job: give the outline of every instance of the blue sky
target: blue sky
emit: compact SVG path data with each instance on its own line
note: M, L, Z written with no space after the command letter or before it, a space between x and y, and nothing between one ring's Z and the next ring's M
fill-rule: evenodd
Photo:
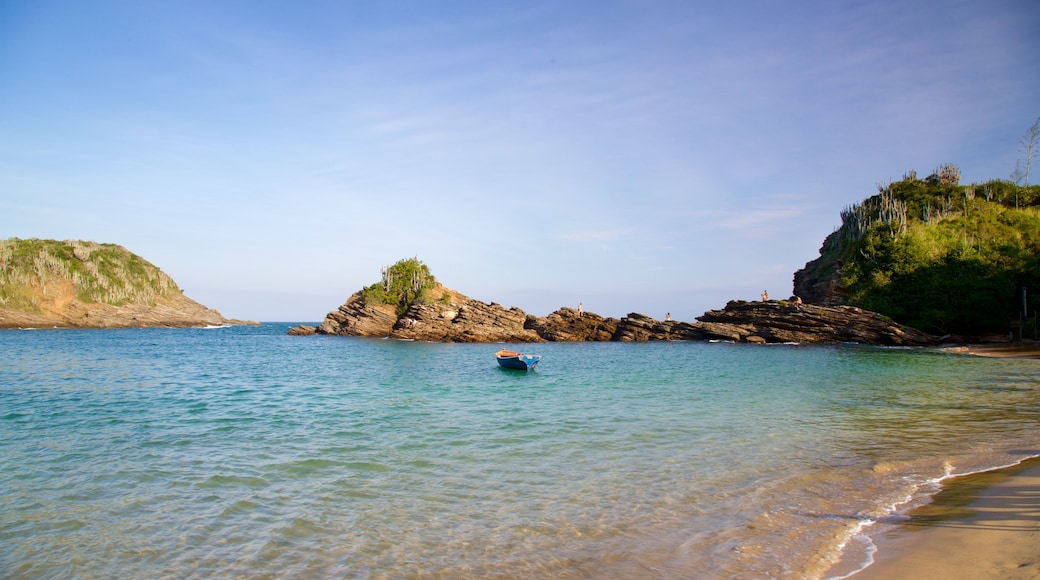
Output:
M189 296L229 317L318 322L397 259L419 256L441 282L474 298L542 315L582 301L586 310L611 317L636 312L689 320L732 299L756 299L764 288L775 298L790 295L792 274L815 256L844 208L912 169L924 176L946 161L960 165L963 183L1008 177L1020 156L1019 141L1040 113L1040 4L1032 0L977 2L698 2L694 1L502 2L10 1L0 3L0 237L76 239L122 244L169 273Z

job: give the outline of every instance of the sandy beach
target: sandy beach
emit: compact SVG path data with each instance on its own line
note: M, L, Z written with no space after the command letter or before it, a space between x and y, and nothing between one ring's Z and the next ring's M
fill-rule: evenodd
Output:
M878 551L873 565L852 577L856 580L891 579L1040 579L1040 458L1033 458L1013 467L951 479L931 503L911 512L907 522L877 538Z
M1003 358L1035 358L1040 359L1040 342L1027 340L1008 343L979 344L963 346L950 347L943 349L947 352L979 356Z

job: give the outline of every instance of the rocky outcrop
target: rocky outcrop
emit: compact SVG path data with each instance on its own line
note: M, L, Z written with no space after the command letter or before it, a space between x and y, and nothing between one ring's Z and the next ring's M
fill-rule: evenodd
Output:
M316 327L308 325L302 324L300 325L289 329L288 334L295 336L307 336L311 335L316 334Z
M794 295L799 297L806 303L827 306L837 306L845 303L846 291L838 282L838 276L842 263L837 257L838 238L841 234L840 230L829 235L822 244L819 257L805 264L803 268L795 272L793 276L793 285Z
M934 336L903 326L875 313L848 306L828 307L779 301L756 302L732 301L722 310L708 311L694 322L660 321L639 313L632 313L620 319L607 318L588 312L580 314L572 308L562 308L545 317L527 315L517 307L507 309L496 303L484 303L439 286L435 292L439 299L412 305L403 316L397 316L390 305L365 305L360 293L355 294L341 307L327 316L316 333L354 336L373 336L437 342L544 342L620 341L625 342L668 340L720 340L751 343L825 343L850 342L874 345L915 346L935 345L940 341ZM303 327L291 330L290 334L311 334Z
M636 341L659 340L703 340L707 337L696 324L676 321L659 321L645 315L636 313L631 313L620 320L614 340L627 342Z
M389 335L398 318L392 305L382 304L366 304L362 296L361 292L357 292L335 311L329 313L321 324L317 327L316 332L320 334L371 337L385 337Z
M891 346L924 346L938 344L939 339L932 335L900 325L889 319L876 313L849 306L828 307L805 304L799 305L783 301L751 302L731 301L724 309L710 311L699 317L697 326L707 337L744 342L777 342L824 343L847 342Z
M466 298L457 302L430 304L415 304L406 312L405 316L396 323L390 336L396 338L430 341L478 343L499 342L545 342L537 333L525 327L526 313L521 309L514 307L508 309L496 303L486 303Z
M357 292L335 311L328 314L316 331L320 334L379 337L442 342L544 342L535 331L525 328L527 314L515 307L507 309L496 303L485 303L469 298L439 284L430 291L427 301L413 303L403 315L398 316L394 305L379 303L367 303L361 292Z
M548 341L561 342L612 341L617 331L619 320L612 318L605 318L594 313L584 312L579 315L578 310L564 307L546 317L539 317L528 314L525 327L535 332L542 338Z

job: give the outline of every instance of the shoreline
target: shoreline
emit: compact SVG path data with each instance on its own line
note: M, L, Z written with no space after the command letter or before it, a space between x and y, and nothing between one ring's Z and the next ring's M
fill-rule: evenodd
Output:
M942 348L943 352L993 358L1031 358L1040 359L1040 341L1023 340L1008 343L974 344L963 346L954 346Z
M1004 578L1014 580L1040 577L1040 457L1031 457L1013 466L950 478L928 504L911 510L906 521L878 534L872 539L877 547L872 564L850 576L853 580L908 579Z

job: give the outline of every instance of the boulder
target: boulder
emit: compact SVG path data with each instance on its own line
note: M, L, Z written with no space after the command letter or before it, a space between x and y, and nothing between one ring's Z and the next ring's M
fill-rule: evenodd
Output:
M289 329L288 334L295 336L305 336L312 335L316 334L316 327L302 324L300 325Z

